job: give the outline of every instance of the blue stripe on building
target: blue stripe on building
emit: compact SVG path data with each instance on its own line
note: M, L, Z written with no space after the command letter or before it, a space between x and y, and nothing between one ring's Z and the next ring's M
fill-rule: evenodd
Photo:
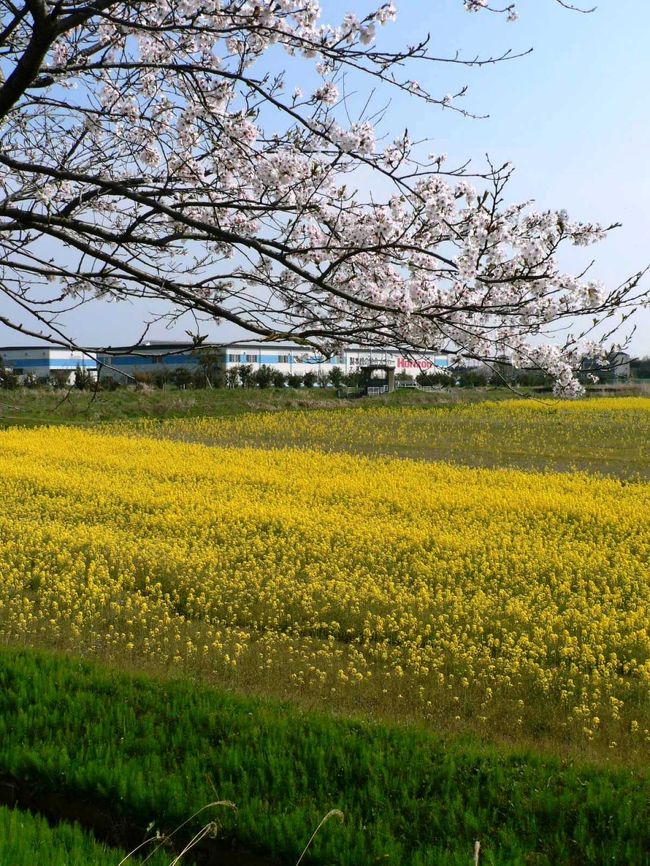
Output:
M86 369L96 369L97 365L94 360L86 359L81 360L31 359L12 358L10 359L5 359L4 363L10 368L16 368L23 369L27 368L36 369L40 368L48 370L67 369L73 370L79 367Z
M99 362L103 365L112 367L129 366L178 366L183 364L198 365L198 360L196 357L184 355L162 356L151 357L142 355L144 356L118 356L108 359L104 356L100 357Z

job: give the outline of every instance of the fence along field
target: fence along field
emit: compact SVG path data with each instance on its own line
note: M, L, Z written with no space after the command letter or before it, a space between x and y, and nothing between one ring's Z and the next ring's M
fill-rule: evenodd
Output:
M439 732L462 733L631 765L642 763L650 744L648 586L650 488L647 483L569 474L537 474L303 450L265 450L201 445L130 433L51 428L0 433L0 487L3 496L0 609L2 641L66 649L132 668L163 669L258 693L286 697L305 705L416 721ZM236 420L254 431L274 421L251 417ZM570 428L582 413L562 409L562 423ZM176 424L166 430L176 437L184 429Z

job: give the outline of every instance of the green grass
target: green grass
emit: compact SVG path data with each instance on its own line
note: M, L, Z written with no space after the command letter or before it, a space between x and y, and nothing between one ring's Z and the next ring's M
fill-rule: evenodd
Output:
M181 418L208 415L218 417L250 412L271 411L278 408L321 406L339 402L333 389L269 390L250 389L181 390L169 387L162 390L154 389L137 390L133 388L122 388L112 392L100 391L96 393L76 390L20 389L13 391L0 391L0 426L58 424L93 425L99 422L147 417L160 418Z
M22 388L14 391L0 391L0 426L56 424L92 425L99 422L143 418L188 418L200 416L222 417L283 409L313 409L333 406L338 408L395 405L433 406L509 398L513 394L505 388L450 389L437 392L426 392L404 389L387 396L361 400L338 400L335 389L218 389L180 390L169 386L162 390L149 388L140 391L131 387L97 392Z
M114 848L110 848L96 840L76 824L61 823L51 827L45 819L28 811L0 807L0 866L116 866L126 855L124 851ZM159 851L146 861L152 866L165 866L172 858ZM128 859L129 866L141 866L142 856ZM144 857L148 854L152 846L144 848Z
M0 774L11 774L42 794L54 791L112 811L117 821L124 818L168 831L208 802L222 797L238 804L238 814L223 813L222 838L235 847L246 846L285 863L295 862L320 818L333 807L343 811L346 823L328 822L306 857L312 864L411 866L469 864L475 838L481 839L485 864L638 864L650 864L650 778L647 773L565 763L530 753L499 752L468 741L446 741L422 730L339 719L300 711L290 705L244 698L184 682L168 682L123 675L79 662L28 651L3 650L0 656Z

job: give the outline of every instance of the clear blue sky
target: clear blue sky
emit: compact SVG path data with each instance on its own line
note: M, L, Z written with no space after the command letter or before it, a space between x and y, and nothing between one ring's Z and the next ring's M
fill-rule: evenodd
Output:
M387 119L395 133L407 126L413 138L433 138L433 150L447 152L451 161L473 158L480 166L487 151L494 162L512 161L517 169L510 193L514 200L534 198L540 209L566 207L573 218L624 223L609 239L589 251L597 260L592 274L609 284L616 284L650 262L650 50L650 2L646 0L601 0L594 14L583 15L564 10L553 0L519 0L519 21L508 25L503 17L487 13L467 14L458 0L397 0L399 19L380 33L380 46L414 43L430 32L432 52L447 56L459 49L465 56L498 55L510 48L518 52L533 47L535 52L521 59L477 69L422 63L409 75L440 96L469 84L464 106L478 114L490 114L488 120L468 120L447 111L427 107L408 97L394 94ZM75 337L88 344L119 343L137 339L140 309L123 304L90 307L74 316ZM373 4L351 0L323 0L323 20L336 21L350 8L360 15ZM650 355L650 310L638 314L633 352ZM190 323L169 333L159 327L152 338L179 336ZM211 332L214 337L232 338L234 331L226 327ZM0 342L20 341L3 331ZM645 282L650 291L650 273Z

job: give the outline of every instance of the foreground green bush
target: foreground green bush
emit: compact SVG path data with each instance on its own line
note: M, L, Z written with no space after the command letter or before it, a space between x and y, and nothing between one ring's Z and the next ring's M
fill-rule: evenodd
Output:
M95 840L76 825L62 823L52 827L42 818L27 812L0 807L0 866L116 866L125 856L125 852L109 848ZM159 852L146 861L151 866L162 866L169 863L170 858ZM133 857L127 861L130 866L140 866L143 858ZM150 852L146 847L144 857Z
M222 837L237 846L246 845L285 862L294 863L322 815L334 807L345 812L346 823L328 822L308 854L312 863L354 866L382 863L398 866L470 863L474 838L481 839L485 864L650 864L650 778L644 774L570 765L533 755L508 755L462 743L446 743L423 732L306 714L286 705L241 698L185 683L164 683L110 672L84 663L23 651L0 652L0 772L29 782L34 790L60 792L106 808L121 817L169 831L206 803L221 797L238 803L238 814L223 813Z

